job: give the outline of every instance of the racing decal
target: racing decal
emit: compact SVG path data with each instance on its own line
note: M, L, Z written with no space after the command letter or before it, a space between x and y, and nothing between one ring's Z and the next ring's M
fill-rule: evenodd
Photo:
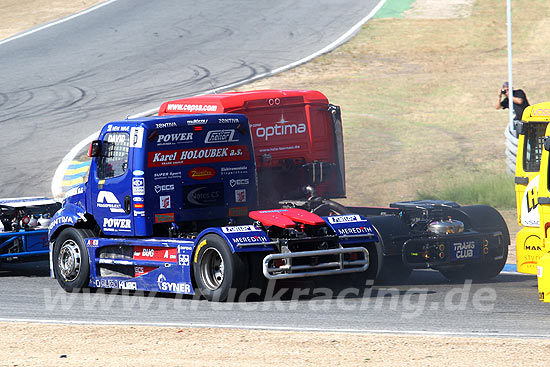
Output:
M176 122L165 122L163 123L156 123L155 125L156 129L160 129L167 128L177 127L178 126Z
M92 240L88 239L90 240L87 240L87 246L90 247L97 247L99 244L99 240L96 239Z
M244 145L239 146L212 148L203 148L179 150L172 150L157 152L149 152L148 157L148 167L158 167L174 165L182 165L221 162L248 160L249 156L248 146Z
M112 192L106 191L99 191L97 198L97 207L104 208L109 208L112 213L124 213L124 210L116 197Z
M165 195L167 196L161 196L159 197L160 201L160 209L170 209L171 207L171 196L169 195Z
M214 130L208 131L208 132L205 138L204 143L210 144L214 143L218 143L239 142L237 141L239 140L234 138L235 133L235 129L226 129L222 130Z
M259 235L261 236L243 236L231 237L231 238L235 244L239 245L240 244L250 244L257 243L259 244L269 242L269 238L268 237L264 235Z
M451 260L459 260L471 258L475 258L479 256L479 246L476 246L476 242L473 240L465 241L453 243L451 247Z
M373 232L371 227L361 226L359 227L339 228L336 229L337 234L340 236L354 235L367 234L372 234Z
M97 279L94 283L95 287L102 288L122 289L129 290L137 290L137 283L135 282L127 281L123 281L111 279Z
M131 220L129 219L113 218L104 218L103 221L103 226L102 226L104 231L130 231L131 229Z
M140 127L132 127L130 130L130 147L137 148L142 148L143 146L143 142L144 128Z
M215 176L216 174L216 170L210 167L195 167L188 171L188 176L191 178L195 180L206 180L211 178Z
M134 210L134 217L145 217L145 211L138 210Z
M182 254L178 255L178 265L183 266L189 266L190 264L190 255L186 254Z
M235 190L235 202L238 203L242 203L246 202L246 189L238 189L240 190Z
M134 203L134 208L137 209L142 209L146 206L142 203L136 203L135 205Z
M193 132L181 132L179 133L159 134L157 140L157 145L160 146L173 145L181 143L191 143L193 140Z
M240 123L239 119L235 118L219 118L218 121L220 123Z
M343 215L339 216L331 216L327 217L329 223L334 224L343 223L358 222L362 221L362 220L359 215Z
M305 123L289 123L290 121L285 120L284 115L281 115L281 119L271 126L262 127L257 124L251 125L256 127L255 130L255 134L258 139L263 139L267 142L271 137L275 136L279 137L281 136L301 134L305 133L307 131L307 127Z
M261 231L261 230L252 225L243 225L241 226L233 226L221 227L222 232L225 233L231 233L246 232L257 231Z
M140 266L134 266L134 277L138 277L146 274L150 272L151 271L158 269L158 267Z
M242 186L249 185L249 179L247 178L245 179L231 179L229 182L229 184L232 188L236 186Z
M74 224L74 220L72 217L68 216L60 216L51 221L51 222L48 228L51 230L55 227L59 225L66 224Z
M141 196L145 195L145 178L143 177L133 177L132 180L132 195L137 196Z
M182 172L156 172L158 173L154 173L153 178L155 180L176 179L181 179L182 177Z
M540 217L538 209L538 191L540 176L538 175L532 179L527 186L524 193L521 205L521 211L520 220L522 225L528 227L539 227L540 223Z
M231 217L245 216L247 215L249 211L248 207L233 207L228 209L228 216Z
M244 166L241 166L237 167L222 167L221 170L221 174L224 175L228 175L247 174L248 172L248 167Z
M161 223L174 222L175 220L175 214L173 213L166 213L164 214L156 214L155 217L155 223Z
M219 109L217 105L201 104L193 104L173 103L168 103L166 110L168 112L215 112Z
M65 199L76 195L81 194L84 192L84 187L82 186L78 186L71 189L66 192L64 197Z
M191 291L191 285L188 283L181 283L171 282L167 281L166 277L164 274L160 274L157 279L157 284L160 291L170 292L185 293L190 293Z
M177 262L177 248L150 247L142 246L134 246L133 259L138 260L150 260L164 262Z
M183 208L198 208L210 206L224 206L224 187L223 183L214 183L216 184L193 185L184 187L183 194L184 199L182 205Z
M161 192L169 192L174 191L175 187L175 185L173 184L168 184L164 185L155 185L154 189L157 194Z

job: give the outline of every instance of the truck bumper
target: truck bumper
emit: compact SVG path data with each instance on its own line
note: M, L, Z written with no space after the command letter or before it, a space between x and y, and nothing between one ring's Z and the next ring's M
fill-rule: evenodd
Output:
M263 274L268 279L285 279L350 273L366 271L369 265L369 253L367 249L363 247L353 247L351 248L342 248L312 251L292 252L266 255L263 260Z

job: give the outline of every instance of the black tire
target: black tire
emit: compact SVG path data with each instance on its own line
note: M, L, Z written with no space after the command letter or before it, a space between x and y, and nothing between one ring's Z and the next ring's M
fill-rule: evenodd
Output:
M312 207L311 212L320 216L328 216L337 215L350 214L350 211L344 206L334 201L327 199L322 199Z
M86 229L77 229L72 227L68 227L61 232L55 241L53 252L53 264L55 277L62 288L68 292L78 292L89 285L90 266L88 253L85 244L85 238L94 237L94 233L90 230Z
M220 236L213 234L208 234L198 241L197 252L194 256L193 267L193 271L195 282L203 297L210 301L217 301L222 302L227 301L231 291L233 288L233 296L237 297L246 287L248 280L248 272L245 257L232 253L228 245Z
M464 221L466 228L470 227L475 230L485 232L498 231L502 231L503 247L503 258L487 263L475 264L439 269L440 273L453 282L462 282L467 279L478 281L485 281L495 277L501 272L507 260L508 252L508 248L510 244L510 237L508 228L503 218L497 210L489 206L483 205L477 205L473 206L466 206L456 209L463 217L457 216L457 219Z
M497 276L502 270L506 263L508 254L508 246L504 246L503 258L489 263L475 264L466 265L447 269L439 269L440 273L448 279L454 282L463 282L468 279L475 281L484 281L489 280Z

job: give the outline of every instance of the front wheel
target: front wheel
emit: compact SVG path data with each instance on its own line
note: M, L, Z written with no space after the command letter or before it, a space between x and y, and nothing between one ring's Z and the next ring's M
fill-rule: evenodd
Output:
M212 234L208 234L201 239L194 256L193 269L194 277L198 288L203 296L209 301L218 301L222 302L227 300L231 290L234 289L233 297L235 296L246 287L248 279L248 273L245 259L237 254L232 253L228 245L220 236Z
M53 254L53 264L55 277L62 288L68 292L77 292L88 285L90 268L88 253L85 244L85 239L94 236L91 230L70 227L63 230L57 238L54 245Z

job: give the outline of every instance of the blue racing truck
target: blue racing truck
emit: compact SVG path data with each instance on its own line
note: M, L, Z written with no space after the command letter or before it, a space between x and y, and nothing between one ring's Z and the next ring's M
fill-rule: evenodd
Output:
M258 191L253 144L247 118L240 114L210 114L153 117L112 122L104 126L97 140L92 142L89 153L92 158L88 182L74 187L66 193L62 208L53 217L49 227L50 261L51 272L64 290L71 292L85 287L108 288L193 294L198 290L208 300L225 301L232 290L240 292L261 279L281 279L365 272L370 264L367 246L379 240L377 232L366 218L356 214L338 215L325 217L297 208L264 209L258 207Z

